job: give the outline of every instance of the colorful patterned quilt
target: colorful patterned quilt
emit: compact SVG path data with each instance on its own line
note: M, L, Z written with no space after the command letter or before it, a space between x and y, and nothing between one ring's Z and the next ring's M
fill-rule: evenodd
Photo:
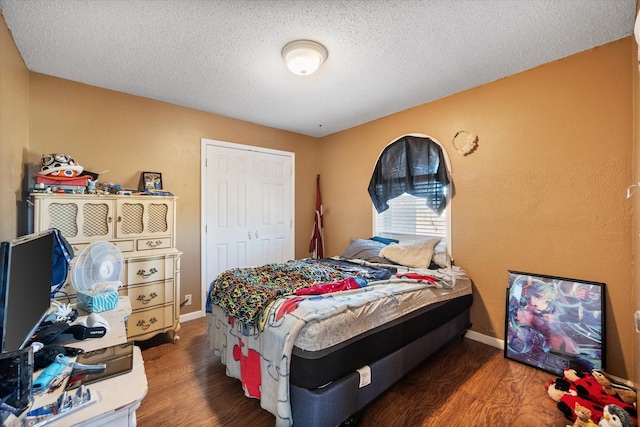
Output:
M209 301L223 309L230 316L248 325L254 324L260 315L271 302L280 297L294 294L297 289L303 288L325 283L336 282L351 277L359 277L368 280L381 280L388 279L391 274L388 270L381 268L369 267L331 259L309 259L293 260L285 263L271 264L255 267L236 268L221 273L212 284L209 294Z

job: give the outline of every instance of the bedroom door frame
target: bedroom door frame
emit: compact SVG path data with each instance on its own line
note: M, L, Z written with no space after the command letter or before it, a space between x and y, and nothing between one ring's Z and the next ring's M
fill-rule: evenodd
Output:
M207 195L213 194L211 190L208 186L207 161L207 153L209 148L216 147L235 149L248 152L252 152L275 155L288 158L289 162L290 171L288 184L291 190L289 211L290 223L290 237L288 242L285 242L284 252L287 259L293 259L295 255L295 153L291 152L254 146L210 139L201 138L201 194L200 198L201 212L201 236L200 240L201 246L201 315L204 316L206 312L206 302L207 292L210 282L207 272L208 249L207 226L209 215L207 211Z

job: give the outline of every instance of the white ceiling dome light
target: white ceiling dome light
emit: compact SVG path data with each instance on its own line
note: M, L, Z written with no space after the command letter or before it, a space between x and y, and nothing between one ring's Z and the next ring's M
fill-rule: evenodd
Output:
M282 56L286 63L289 70L295 74L305 76L314 73L328 57L328 52L326 48L319 43L309 40L297 40L286 44L282 50Z

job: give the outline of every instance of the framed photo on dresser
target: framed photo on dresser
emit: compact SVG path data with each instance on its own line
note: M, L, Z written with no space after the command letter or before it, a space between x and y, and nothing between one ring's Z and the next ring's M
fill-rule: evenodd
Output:
M162 183L162 174L159 172L142 172L141 174L139 186L138 190L140 191L151 190L149 191L158 190L163 190Z
M574 369L580 372L590 371L594 369L605 369L605 318L604 314L605 284L603 283L514 271L509 271L506 307L505 338L505 357L562 377L564 369Z

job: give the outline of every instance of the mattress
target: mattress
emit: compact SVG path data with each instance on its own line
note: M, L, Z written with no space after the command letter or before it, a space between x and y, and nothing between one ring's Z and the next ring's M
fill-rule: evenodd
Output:
M294 345L292 354L290 376L290 384L309 389L321 387L381 358L386 356L440 327L468 309L472 304L472 294L467 294L446 301L438 302L421 308L360 335L330 347L316 351L305 351Z
M322 386L380 358L389 354L440 326L470 307L472 303L472 288L470 279L459 270L454 285L450 288L435 288L416 283L400 283L390 289L387 298L380 298L361 305L353 304L350 308L331 317L309 322L298 334L292 351L290 383L310 389ZM370 288L376 288L374 283Z
M450 287L439 288L427 286L423 283L412 281L398 281L390 284L384 288L386 293L383 297L368 300L364 303L352 302L347 310L341 311L334 314L329 318L308 322L298 335L295 342L294 353L301 354L314 352L320 354L324 351L333 351L343 345L348 345L349 341L355 338L359 339L377 328L387 326L391 322L404 316L410 315L419 309L432 304L449 300L472 293L471 279L459 269ZM373 281L364 292L379 292L380 285ZM360 298L358 290L351 292L342 292L341 295L352 294L354 299ZM389 282L378 282L386 286Z

